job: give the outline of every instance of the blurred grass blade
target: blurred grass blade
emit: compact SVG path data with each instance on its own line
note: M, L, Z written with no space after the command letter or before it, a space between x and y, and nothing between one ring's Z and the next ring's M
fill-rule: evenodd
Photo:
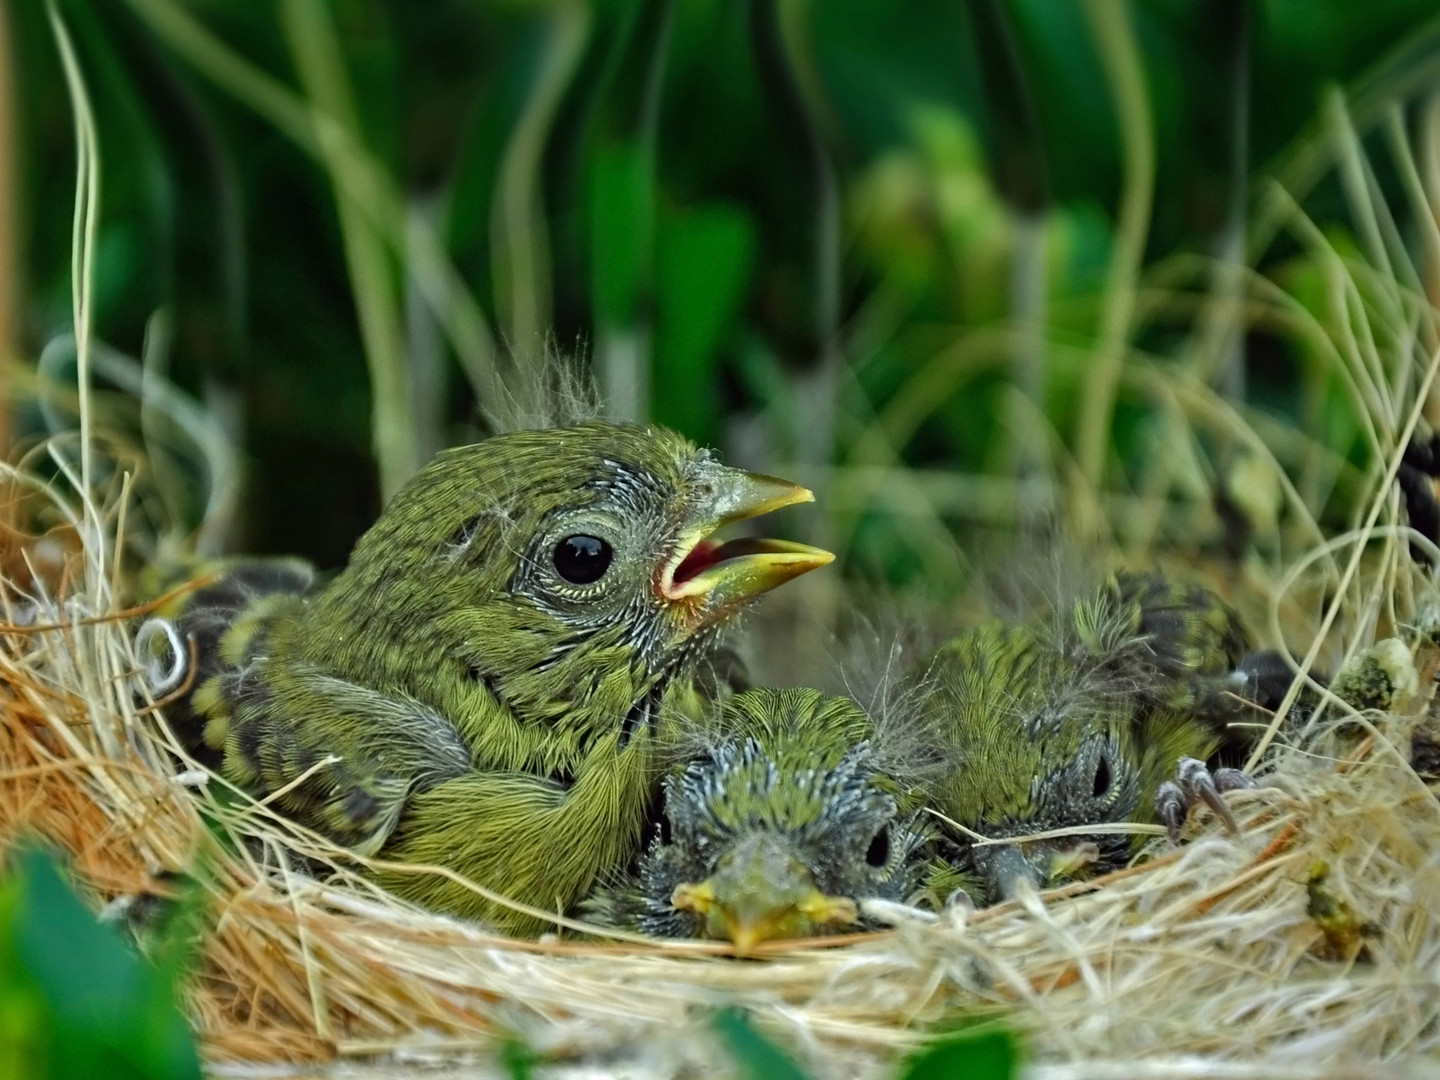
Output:
M650 411L648 313L644 311L651 286L654 189L653 148L645 140L633 139L600 149L592 167L590 200L592 300L596 322L601 389L615 417L639 422L648 418Z
M344 167L334 174L398 260L408 259L417 286L437 316L482 407L505 400L489 325L479 304L459 274L431 228L411 229L404 203L392 179L331 115L318 113L295 92L224 44L174 0L126 0L130 7L174 52L232 97L262 116L305 152L323 162L328 153L343 159Z
M1086 0L1085 11L1103 61L1121 132L1124 173L1115 243L1112 254L1094 359L1079 407L1075 451L1083 483L1091 495L1100 490L1111 441L1117 385L1135 306L1137 281L1145 250L1155 181L1155 136L1143 68L1128 5L1124 0ZM1097 523L1087 520L1090 499L1082 492L1073 506L1083 515L1076 524L1080 535L1088 535Z
M16 166L19 154L19 130L17 125L15 59L9 5L0 8L0 449L8 451L11 441L12 365L17 357L17 315L22 295L22 284L19 278L18 239L18 193L19 171Z
M99 148L91 103L70 36L53 0L46 0L46 11L60 54L72 105L76 144L76 183L72 225L70 262L72 297L72 314L76 353L80 451L80 476L72 479L85 510L84 544L87 594L93 597L109 596L105 581L107 568L105 526L93 501L91 373L91 355L95 251L101 198Z
M826 114L822 82L815 69L808 36L809 7L777 0L752 0L750 11L751 34L757 62L777 124L808 172L814 209L811 266L813 358L808 371L795 376L797 395L801 401L803 420L792 429L798 463L813 469L832 459L835 448L835 425L842 358L839 334L841 280L839 183L822 128ZM811 533L810 541L829 548L831 537ZM824 492L817 490L817 500L824 502Z
M532 1080L539 1057L524 1041L517 1037L511 1037L504 1040L497 1055L501 1064L510 1080Z
M943 1038L922 1049L903 1064L895 1080L1014 1080L1018 1071L1019 1057L1013 1034L1004 1030L986 1029Z
M1429 92L1440 78L1440 14L1398 42L1391 51L1343 90L1353 124L1360 133L1365 135L1393 104ZM1339 149L1325 134L1326 118L1322 115L1291 141L1268 171L1275 181L1298 201L1305 200L1336 162ZM1272 201L1262 204L1250 231L1249 250L1253 259L1270 247L1285 219L1285 208Z
M121 1076L158 1080L200 1080L200 1064L190 1032L174 999L174 963L159 971L142 960L81 904L48 858L31 849L13 858L11 878L0 883L0 1012L8 1021L4 1039L0 1039L0 1070L18 1043L32 1071L11 1074L53 1078ZM23 1030L12 1030L18 1018Z
M541 174L548 137L564 94L583 55L592 24L588 7L577 0L563 0L551 9L542 55L533 86L503 154L492 213L492 260L496 310L502 320L511 348L523 355L539 346L550 325L552 296L550 242L546 224Z
M721 416L718 391L719 350L747 294L756 245L755 229L748 215L735 208L715 206L679 213L664 219L657 236L655 363L655 419L704 443L718 440Z
M606 111L614 116L615 134L595 152L589 178L590 276L596 335L596 363L601 391L612 416L642 423L654 414L652 375L655 365L652 349L654 330L655 227L657 182L657 141L661 99L666 78L676 6L674 0L645 0L635 5L620 46L607 58Z
M350 156L327 124L316 124L322 162L330 177L339 217L342 240L370 378L373 447L379 468L381 496L386 501L420 466L413 399L407 372L396 285L387 252L375 223L366 215L342 177L350 166ZM281 20L296 69L319 114L333 120L350 143L359 148L363 142L343 56L328 5L322 0L281 0Z
M1003 0L969 0L991 124L996 188L1011 211L1011 263L1009 285L1009 317L1015 332L1012 377L1020 396L1012 405L1006 427L1009 433L1009 458L1022 490L1037 498L1034 504L1023 508L1023 516L1037 518L1053 509L1047 487L1029 482L1043 474L1044 455L1025 422L1025 414L1043 407L1046 380L1045 335L1047 320L1046 236L1049 216L1048 180L1044 145L1032 93Z

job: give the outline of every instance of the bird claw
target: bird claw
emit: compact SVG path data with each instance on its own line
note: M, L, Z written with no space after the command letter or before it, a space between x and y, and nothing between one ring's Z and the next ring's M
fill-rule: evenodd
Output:
M1155 795L1155 811L1160 821L1166 825L1171 843L1177 842L1190 810L1199 802L1204 802L1222 821L1231 834L1238 834L1239 828L1231 812L1220 797L1221 793L1255 786L1255 781L1243 771L1232 768L1221 768L1211 772L1202 760L1183 756L1179 761L1175 779L1161 784Z

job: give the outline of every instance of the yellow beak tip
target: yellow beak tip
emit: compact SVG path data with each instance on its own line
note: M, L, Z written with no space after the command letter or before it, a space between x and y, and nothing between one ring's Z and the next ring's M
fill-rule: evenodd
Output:
M752 952L754 948L764 940L766 936L758 928L748 927L741 928L731 928L729 935L735 952L742 955Z

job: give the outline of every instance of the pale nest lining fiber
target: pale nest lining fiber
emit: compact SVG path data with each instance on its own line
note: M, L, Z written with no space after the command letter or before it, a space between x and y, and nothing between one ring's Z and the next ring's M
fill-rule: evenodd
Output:
M115 614L130 478L99 504L92 444L90 287L98 197L94 119L63 24L50 8L76 110L79 141L74 304L79 440L56 438L45 448L79 498L70 506L32 469L7 469L14 490L41 490L74 545L22 538L10 524L0 543L0 805L0 854L25 834L39 834L72 854L77 878L96 902L162 888L161 872L193 873L208 895L210 919L189 991L191 1015L215 1073L243 1074L257 1064L382 1056L398 1063L486 1061L497 1034L515 1033L555 1062L584 1059L633 1076L715 1075L725 1060L702 1018L710 1005L738 1001L819 1076L881 1076L935 1024L965 1012L1002 1012L1026 1039L1029 1075L1051 1079L1440 1076L1440 803L1407 763L1408 725L1401 717L1362 717L1363 735L1307 738L1303 750L1278 739L1261 762L1262 787L1229 796L1242 835L1228 838L1198 812L1186 847L1087 886L976 912L892 912L894 931L825 943L779 943L742 962L705 943L656 944L510 940L406 905L372 887L343 854L242 796L217 797L223 782L176 764L142 703L145 669L125 622ZM1338 96L1328 103L1342 188L1358 221L1363 260L1337 249L1278 184L1265 193L1265 228L1286 228L1324 277L1324 321L1259 272L1240 267L1214 298L1215 333L1175 366L1127 349L1129 327L1113 343L1117 376L1180 420L1157 456L1174 464L1165 484L1205 488L1189 426L1232 440L1272 477L1276 494L1314 549L1294 569L1351 549L1343 574L1332 560L1323 588L1336 602L1293 640L1315 641L1303 665L1309 669L1334 629L1350 653L1413 622L1425 584L1404 555L1394 478L1440 363L1440 317L1426 288L1440 250L1433 209L1440 142L1414 160L1397 112L1392 145L1429 261L1417 271L1367 166L1355 126ZM1360 483L1339 455L1258 414L1267 442L1232 405L1208 390L1211 361L1241 322L1287 335L1344 378L1377 469ZM1124 282L1106 298L1119 311L1192 307L1186 284L1162 277L1155 291ZM1325 542L1315 519L1342 487L1369 518L1347 537ZM1329 934L1308 910L1321 897L1353 928ZM1276 641L1293 578L1266 596ZM287 849L335 867L323 880L300 871ZM1417 664L1426 677L1410 714L1428 708L1436 659ZM1056 361L1089 365L1094 354L1049 342ZM1361 552L1377 537L1385 550L1362 570ZM1189 268L1201 290L1214 267Z
M702 1018L713 1004L739 1002L818 1075L886 1075L897 1055L924 1039L928 1027L960 1013L1002 1009L1027 1040L1030 1074L1045 1077L1373 1076L1378 1063L1409 1076L1440 1044L1440 874L1436 864L1440 805L1389 739L1386 717L1364 738L1327 737L1330 757L1276 745L1261 768L1262 787L1228 796L1243 829L1238 839L1225 836L1206 812L1196 812L1186 845L1095 883L977 912L890 910L894 931L807 944L775 943L753 960L734 960L709 944L594 944L565 929L553 941L517 941L416 909L378 891L341 860L323 881L298 870L286 847L323 860L337 852L249 801L190 791L205 775L176 765L136 697L144 677L123 621L95 618L114 594L107 566L81 550L62 574L23 590L35 601L0 640L5 702L0 734L0 845L37 832L67 850L95 900L156 889L159 870L198 872L213 908L190 998L192 1016L210 1060L222 1074L248 1062L317 1061L336 1056L455 1061L486 1056L496 1034L518 1033L546 1056L624 1062L631 1075L669 1076L724 1060ZM1334 941L1310 915L1308 877L1324 862L1324 888L1365 926ZM25 565L26 546L17 544L8 565ZM219 826L202 823L201 799Z

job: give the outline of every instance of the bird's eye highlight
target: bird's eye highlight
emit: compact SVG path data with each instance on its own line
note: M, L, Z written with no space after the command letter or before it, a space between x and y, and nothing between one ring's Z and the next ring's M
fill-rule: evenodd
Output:
M1092 791L1095 798L1103 797L1110 788L1112 781L1112 772L1107 756L1102 754L1097 765L1093 780Z
M890 840L888 827L883 827L872 839L867 849L865 857L867 863L871 866L877 868L883 867L888 862L890 850Z
M567 582L578 585L587 585L599 580L605 574L613 559L613 550L610 544L604 540L593 536L578 534L563 538L554 549L553 562L557 571Z

